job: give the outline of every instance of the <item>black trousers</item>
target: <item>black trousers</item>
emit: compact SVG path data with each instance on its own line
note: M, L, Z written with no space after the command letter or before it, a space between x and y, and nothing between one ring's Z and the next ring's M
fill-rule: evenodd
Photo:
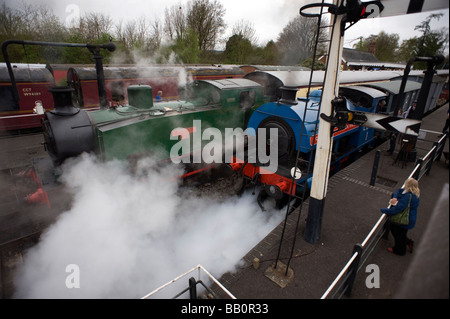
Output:
M393 248L393 252L398 255L405 255L406 253L407 245L413 242L412 241L412 240L407 237L407 235L408 229L403 228L395 224L391 223L390 225L390 229L395 241L395 245Z

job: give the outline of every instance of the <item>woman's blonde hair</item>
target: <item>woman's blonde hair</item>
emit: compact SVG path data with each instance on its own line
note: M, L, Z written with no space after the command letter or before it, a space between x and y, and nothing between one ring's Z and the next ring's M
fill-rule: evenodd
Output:
M420 192L419 185L417 180L413 178L408 178L405 182L404 194L405 193L410 191L418 197L420 196Z

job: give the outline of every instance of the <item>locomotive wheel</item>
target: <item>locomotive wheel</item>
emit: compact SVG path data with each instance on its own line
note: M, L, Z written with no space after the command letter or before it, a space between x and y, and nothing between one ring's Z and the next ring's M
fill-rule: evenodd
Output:
M242 195L242 194L249 183L247 179L245 178L244 178L243 174L239 174L238 172L235 172L230 178L232 186L231 188L233 193L239 196Z
M257 201L262 211L268 211L274 209L282 209L287 203L289 198L285 193L280 199L276 199L268 195L268 194L265 189L262 189L259 193L257 197Z

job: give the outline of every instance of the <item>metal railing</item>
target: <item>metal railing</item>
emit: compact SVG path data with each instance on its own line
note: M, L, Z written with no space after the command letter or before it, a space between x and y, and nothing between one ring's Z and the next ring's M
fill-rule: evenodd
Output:
M322 296L321 299L326 299L334 289L335 291L331 297L332 298L341 298L344 294L350 296L356 275L373 250L374 250L380 239L387 235L387 223L388 219L386 215L382 214L362 243L362 244L356 243L353 249L352 256L335 279ZM412 177L418 180L424 175L429 175L432 165L435 160L439 161L443 151L448 134L449 133L444 133L434 145L431 150L421 159L417 160L414 168L408 178ZM361 261L365 256L365 260Z
M425 174L428 176L430 173L432 165L434 161L439 161L442 155L446 141L448 137L448 133L444 133L437 142L434 142L433 146L429 152L421 159L417 160L416 167L418 164L419 168L416 171L413 177L418 180Z
M207 276L209 278L216 284L232 299L236 299L236 297L232 294L218 281L202 266L200 264L195 267L182 274L163 285L144 296L140 299L147 299L159 292L168 287L179 280L189 275L197 270L197 280L190 276L188 283L188 287L173 297L175 299L177 298L189 290L191 299L197 299L196 289L196 285L200 284L214 296L213 292L200 280L202 270Z

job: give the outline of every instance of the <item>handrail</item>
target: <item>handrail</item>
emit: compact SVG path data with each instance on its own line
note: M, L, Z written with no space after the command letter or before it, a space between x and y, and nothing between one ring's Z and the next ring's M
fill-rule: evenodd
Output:
M201 270L210 278L232 299L236 299L236 297L232 294L203 267L202 265L198 264L197 266L192 268L184 273L176 277L158 288L154 290L139 299L147 299L151 296L165 288L171 284L186 276L192 272L196 270L198 270L198 277L200 277L200 272Z
M434 145L428 153L424 156L422 160L428 159L427 157L431 156L431 155L436 148L438 146Z
M355 252L344 267L333 282L322 296L320 299L326 299L328 295L335 286L346 272L358 255L358 252Z
M381 223L382 222L383 222L386 216L387 215L383 214L381 216L375 225L369 233L361 245L362 245L363 248L366 245L370 238Z

